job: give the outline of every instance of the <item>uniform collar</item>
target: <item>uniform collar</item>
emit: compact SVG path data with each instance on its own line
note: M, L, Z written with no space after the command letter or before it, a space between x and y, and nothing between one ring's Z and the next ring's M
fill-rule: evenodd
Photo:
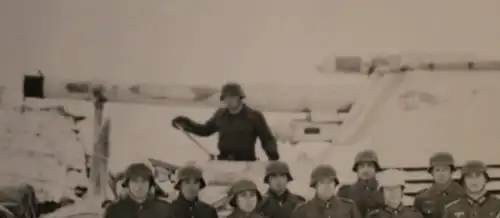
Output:
M356 184L360 187L366 190L376 190L378 187L378 182L377 180L373 178L374 179L364 180L358 179L357 183Z
M248 111L248 106L244 103L242 103L240 111L236 112L238 113L233 114L228 110L230 109L225 108L224 112L226 115L230 115L237 116L241 114L246 114Z
M403 211L404 207L405 206L401 203L397 208L393 208L389 206L385 205L383 209L387 212L391 214L392 214L396 215L401 213Z
M236 207L233 211L233 215L235 215L237 217L243 217L247 218L256 217L254 216L258 214L256 212L252 212L248 213L241 210L240 208Z
M340 199L336 196L335 195L330 198L331 199L326 200L326 201L321 199L316 196L313 200L320 208L326 209L338 206Z
M438 188L437 184L431 187L432 191L438 194L448 195L451 194L455 193L459 193L461 189L461 186L455 182L453 181L451 181L446 187L442 188Z
M185 198L186 197L181 194L179 194L179 197L177 199L178 202L184 205L189 206L193 206L197 205L199 201L197 196L194 200L189 200Z
M467 197L467 201L469 204L470 205L477 205L481 206L482 205L486 202L491 198L491 194L487 192L487 193L484 194L484 195L477 199L472 198L469 196Z
M280 202L285 202L288 198L290 194L289 190L287 189L286 188L285 192L280 195L279 195L275 192L273 190L269 189L267 192L268 196L269 196L274 199Z
M131 197L132 196L127 196L125 199L125 201L131 204L136 205L142 206L147 204L151 201L152 201L154 197L150 195L148 195L148 197L142 202L138 202Z

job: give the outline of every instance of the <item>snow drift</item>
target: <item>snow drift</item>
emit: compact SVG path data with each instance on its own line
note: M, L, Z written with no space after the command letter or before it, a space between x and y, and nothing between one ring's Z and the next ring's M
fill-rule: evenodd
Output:
M26 106L21 107L0 109L0 156L2 163L0 167L0 185L6 185L22 183L31 184L35 189L36 195L39 201L58 201L63 197L76 199L73 189L77 186L89 186L85 174L85 153L84 146L78 136L79 130L75 124L85 118L71 115L62 107L54 107L34 108Z

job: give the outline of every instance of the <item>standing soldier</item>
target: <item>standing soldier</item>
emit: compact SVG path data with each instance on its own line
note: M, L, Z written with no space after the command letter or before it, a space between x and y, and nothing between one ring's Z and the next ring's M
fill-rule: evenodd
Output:
M405 182L404 172L398 170L390 169L380 173L379 177L380 187L384 197L384 205L381 209L376 209L368 213L367 218L390 218L394 217L403 218L423 218L422 214L417 210L413 207L409 206L405 206L402 202L404 196Z
M263 218L263 216L259 213L258 209L258 205L262 199L262 197L256 185L253 181L249 180L240 180L232 185L228 192L228 196L230 200L229 203L233 208L232 213L227 218Z
M298 195L292 193L288 190L287 186L290 181L293 181L293 177L291 175L289 167L286 163L279 161L269 163L266 167L266 174L263 182L269 185L269 189L267 193L266 193L260 206L260 210L266 217L271 218L290 218L292 211L300 204L304 203L305 199Z
M349 198L355 202L362 216L365 217L369 211L377 209L384 204L383 194L378 190L378 183L376 179L376 173L381 171L377 155L373 150L365 150L358 153L355 158L355 162L353 166L352 171L356 173L358 178L357 182L351 185L345 185L340 187L338 193L339 197Z
M153 173L149 167L142 163L136 163L130 165L125 172L125 179L122 186L128 190L128 194L124 197L106 207L104 218L172 218L172 209L170 204L153 196L153 192L151 190L155 185Z
M312 171L311 176L310 187L315 189L315 196L314 198L299 206L296 209L292 214L291 218L316 218L327 217L350 218L362 218L354 202L348 199L341 198L335 195L336 187L339 183L336 171L331 165L319 165Z
M177 178L178 180L174 187L175 189L179 191L179 196L173 203L174 216L181 218L217 218L218 215L215 209L210 205L198 199L199 193L206 185L205 181L202 175L202 170L197 167L189 165L178 170Z
M487 172L485 164L482 161L474 160L466 163L462 169L462 175L460 181L465 188L466 196L461 197L445 206L443 218L467 218L471 217L478 218L496 218L500 217L500 200L487 192L486 185L489 182L490 178Z
M428 172L433 176L434 184L429 188L424 189L418 192L414 202L414 207L423 214L425 218L442 218L442 211L447 204L465 195L464 189L457 183L452 180L452 174L456 169L453 157L450 153L444 152L440 152L433 155L430 159L430 165Z
M203 124L199 124L184 116L179 116L172 120L172 124L175 128L179 128L202 137L206 137L218 132L219 134L218 138L219 160L244 161L254 161L257 159L255 153L255 147L256 139L259 138L262 146L266 154L270 160L278 160L279 158L276 141L267 123L265 118L261 112L246 105L243 101L245 95L240 85L236 83L227 83L222 87L220 100L224 102L226 107L217 110L209 120Z

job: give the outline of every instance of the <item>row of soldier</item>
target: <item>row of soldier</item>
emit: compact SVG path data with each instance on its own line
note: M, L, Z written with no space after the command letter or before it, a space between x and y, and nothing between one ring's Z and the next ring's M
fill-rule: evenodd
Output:
M271 218L294 218L349 217L353 218L368 217L372 218L379 217L451 218L456 217L500 218L500 200L487 193L486 186L490 178L482 161L469 161L463 166L459 183L452 181L452 175L456 168L452 155L448 153L437 153L431 157L428 172L434 177L434 184L430 187L420 191L415 198L413 206L406 206L401 202L404 196L405 178L402 171L391 169L382 171L376 153L370 150L365 150L357 154L352 170L359 176L357 182L337 188L339 180L335 169L329 165L319 165L312 171L309 186L315 190L314 198L309 201L287 189L287 185L293 178L287 164L279 161L270 162L266 168L265 183L269 185L269 190L262 196L255 183L249 180L241 180L233 184L228 193L229 203L234 209L228 217L233 218L245 217L254 218L264 217ZM133 164L127 170L123 186L128 188L128 196L118 200L107 207L105 218L153 218L158 217L181 218L211 218L218 217L216 210L210 205L198 199L198 194L206 185L200 169L194 166L187 166L179 170L175 187L180 193L177 199L171 203L149 194L149 189L155 185L152 170L144 164ZM378 180L375 175L379 173Z

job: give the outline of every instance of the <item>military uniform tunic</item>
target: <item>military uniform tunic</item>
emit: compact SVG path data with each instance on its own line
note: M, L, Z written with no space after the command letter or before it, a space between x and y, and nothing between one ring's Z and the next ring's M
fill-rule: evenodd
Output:
M384 201L383 194L379 189L377 180L368 180L366 181L362 180L358 180L357 182L351 185L345 185L341 187L338 192L338 196L341 197L350 199L354 201L358 207L358 209L364 218L368 212L380 208L384 205Z
M379 209L377 209L368 213L366 217L369 218L422 218L423 216L420 212L413 207L407 206L405 206L401 204L398 208L392 208L388 206L384 206L383 208Z
M190 201L185 198L181 195L172 203L173 211L175 218L217 218L218 215L215 209L210 205L199 200Z
M287 190L281 195L277 195L274 191L269 190L264 196L259 208L259 211L267 217L270 218L290 218L291 215L294 209L298 207L301 204L305 202L304 198L298 195L296 195Z
M110 204L105 210L104 218L172 218L172 212L171 204L165 201L155 198L151 198L142 203L138 203L130 198L128 196L127 198L121 199L115 202Z
M444 189L440 189L435 185L432 186L419 192L415 198L414 203L415 208L423 214L425 218L442 218L442 214L444 206L456 200L461 197L465 196L465 192L462 186L455 182L452 182L448 187Z
M260 213L256 212L247 213L242 211L241 209L237 208L236 207L233 211L227 218L268 218L263 216Z
M334 195L330 200L326 201L320 199L316 197L309 201L297 207L295 211L292 214L291 218L362 218L354 202L348 199L340 198Z
M500 218L500 199L488 194L477 200L473 199L469 197L462 197L452 202L445 206L443 218Z

